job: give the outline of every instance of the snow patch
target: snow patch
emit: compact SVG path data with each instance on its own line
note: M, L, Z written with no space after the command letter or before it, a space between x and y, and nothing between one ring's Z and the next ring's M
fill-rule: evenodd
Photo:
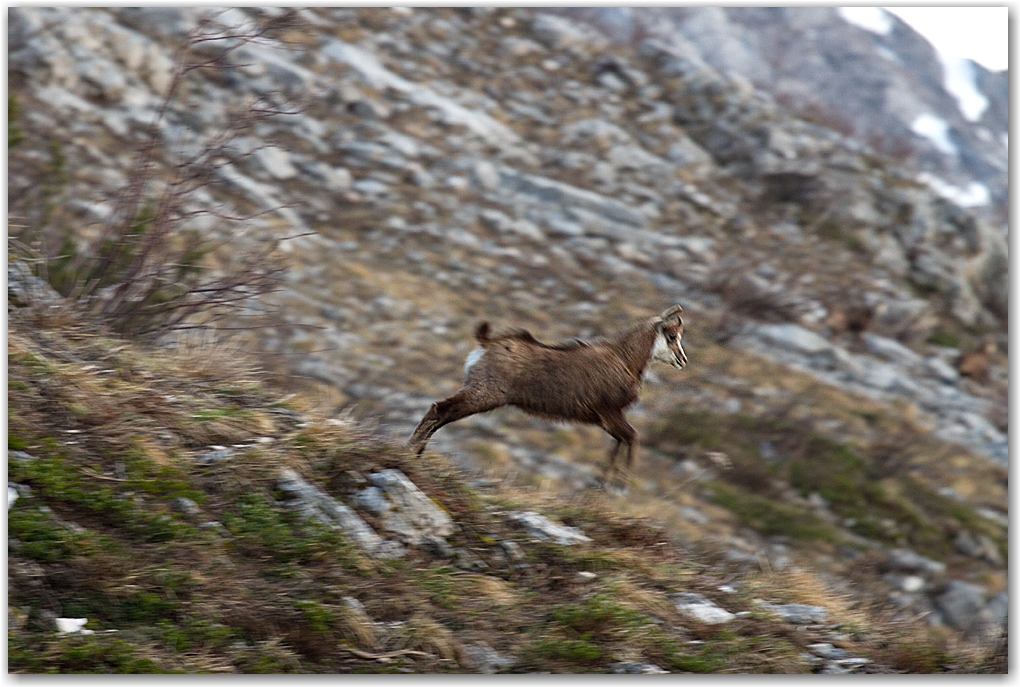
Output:
M990 204L990 192L986 186L978 182L972 182L963 188L951 184L925 171L918 176L918 180L927 185L940 196L963 208L983 206Z
M945 89L956 98L961 112L968 121L977 122L989 105L989 101L979 90L976 83L976 74L973 62L968 59L949 56L938 52L943 68Z
M957 155L957 149L954 143L950 140L949 131L949 125L942 119L931 114L926 113L915 118L910 127L913 132L928 139L942 152L951 155Z
M891 33L893 26L893 22L889 14L881 8L877 7L838 7L838 14L847 22L876 34L885 36Z

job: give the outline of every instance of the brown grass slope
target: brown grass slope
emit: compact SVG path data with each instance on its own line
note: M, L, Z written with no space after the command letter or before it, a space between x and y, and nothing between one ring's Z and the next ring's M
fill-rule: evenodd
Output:
M480 669L472 650L481 642L514 661L509 672L607 672L615 661L648 662L674 672L811 672L802 654L809 644L829 641L871 661L866 672L975 672L986 659L978 650L958 644L950 633L886 617L882 610L839 593L810 571L731 574L701 553L682 549L651 521L617 514L611 499L597 491L559 502L525 487L472 488L442 455L414 458L392 439L374 435L353 422L331 419L298 397L283 400L242 352L199 342L157 350L122 341L72 313L44 316L27 308L9 311L8 368L8 436L10 453L8 479L29 488L8 512L9 666L10 672L470 672ZM383 561L367 557L342 534L299 518L278 503L277 474L290 467L344 501L376 469L398 468L453 517L458 526L450 545L470 550L488 566L472 573L415 548L404 559ZM570 547L532 541L504 517L512 509L537 510L585 531L592 543ZM741 616L725 626L704 625L681 615L666 595L677 592L699 592ZM830 611L827 625L794 627L762 612L754 599L822 605ZM92 635L57 636L53 617L87 618ZM233 448L234 458L207 467L195 459L218 445ZM524 565L513 565L499 544L513 540L524 550ZM184 496L200 509L192 515L176 512L170 504Z

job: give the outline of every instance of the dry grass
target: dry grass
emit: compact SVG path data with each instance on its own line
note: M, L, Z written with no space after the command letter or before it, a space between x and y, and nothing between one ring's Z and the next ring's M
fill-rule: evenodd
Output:
M238 347L218 361L218 348L206 339L158 351L127 344L71 319L56 328L28 327L14 312L9 340L9 444L36 457L28 463L11 463L11 479L32 486L34 496L19 500L9 516L10 535L17 539L9 565L9 598L21 625L8 644L11 671L138 672L167 670L225 672L461 671L464 644L485 642L519 661L516 671L601 672L614 660L648 660L678 672L803 672L797 649L816 639L773 621L743 619L720 631L680 616L665 594L694 590L736 610L751 610L746 594L824 605L843 624L861 629L856 651L915 670L946 670L945 663L972 668L982 657L891 626L806 573L741 576L745 595L721 598L717 587L734 576L672 543L665 530L645 516L669 501L657 496L628 500L592 491L565 500L557 491L504 484L484 495L471 489L443 456L430 452L416 459L346 414L333 419L314 399L290 398L271 386ZM448 539L452 547L472 550L489 568L468 574L417 549L399 561L377 561L364 556L344 536L296 519L276 502L275 482L282 467L293 468L340 498L348 497L370 471L399 468L454 518L460 529ZM570 548L530 540L501 514L510 509L537 510L585 531L593 543ZM91 619L89 627L118 633L56 639L37 620L41 611ZM236 445L232 459L204 467L194 459L216 445ZM512 567L498 542L516 541L526 553L526 567ZM174 513L168 503L185 495L202 508L197 517ZM341 597L358 598L367 611L352 609ZM556 440L572 444L570 431ZM68 523L84 528L71 536Z

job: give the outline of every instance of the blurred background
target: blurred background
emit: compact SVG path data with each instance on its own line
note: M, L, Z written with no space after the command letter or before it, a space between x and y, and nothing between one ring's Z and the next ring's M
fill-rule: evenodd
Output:
M9 252L32 259L35 272L64 294L93 308L122 332L172 346L194 325L257 353L278 383L403 441L432 402L457 390L476 322L529 329L542 341L605 335L678 302L685 308L687 369L651 368L641 401L628 413L642 440L634 486L617 507L629 515L652 516L675 537L739 567L807 565L846 578L905 614L979 637L1005 616L1007 505L1008 74L935 48L899 17L876 8L248 9L23 7L9 9ZM503 409L444 428L432 442L484 489L506 484L569 496L589 488L611 440L596 428L556 425Z

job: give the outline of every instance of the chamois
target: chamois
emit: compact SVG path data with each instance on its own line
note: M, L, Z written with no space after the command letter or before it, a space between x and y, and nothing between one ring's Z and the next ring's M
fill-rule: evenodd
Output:
M650 361L655 360L683 369L688 361L681 344L683 331L682 308L675 304L657 317L649 318L611 337L587 341L577 339L553 345L541 343L527 330L515 330L496 336L490 335L489 322L481 322L474 333L479 345L466 359L464 385L456 394L433 405L415 429L407 445L420 456L433 434L443 426L471 415L510 405L540 417L600 426L616 440L605 467L602 481L608 481L613 472L621 445L627 448L626 468L631 470L637 441L636 430L626 421L623 411L637 400L643 373Z

